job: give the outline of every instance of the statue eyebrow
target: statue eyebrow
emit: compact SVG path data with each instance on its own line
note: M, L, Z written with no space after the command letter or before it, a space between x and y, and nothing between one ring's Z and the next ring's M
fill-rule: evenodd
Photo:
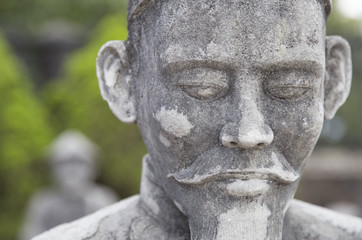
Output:
M228 74L235 75L237 67L235 63L227 63L215 60L207 60L193 59L191 60L184 60L167 63L165 65L162 69L162 72L172 74L184 70L198 68L207 68L219 70L227 72ZM324 72L324 65L315 60L304 59L306 60L286 60L276 61L264 63L257 63L254 69L258 69L264 72L268 72L288 70L296 69L308 71L314 73L317 77L321 77Z
M163 72L170 73L175 73L184 70L198 68L207 68L219 70L224 71L231 74L235 72L235 67L232 63L227 63L215 60L189 59L191 60L185 60L177 61L166 63L162 70Z
M305 59L307 60L292 60L278 61L266 63L261 63L256 67L263 71L268 72L279 71L296 69L308 71L313 73L317 75L318 77L323 75L324 69L324 65L323 65L317 61L313 60L309 60Z

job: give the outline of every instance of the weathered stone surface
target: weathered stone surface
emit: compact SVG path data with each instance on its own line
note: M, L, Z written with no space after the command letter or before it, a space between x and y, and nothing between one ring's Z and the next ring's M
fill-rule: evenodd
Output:
M172 239L215 240L238 239L248 240L341 239L342 233L345 239L360 239L362 232L362 222L358 218L324 214L328 210L320 210L322 217L311 214L318 208L292 200L306 161L309 157L319 136L324 119L330 119L347 98L351 80L351 65L349 44L343 39L335 36L325 37L325 22L330 9L330 1L308 0L292 0L288 1L272 0L249 1L233 0L198 0L158 1L136 0L129 3L129 37L126 42L114 41L105 44L100 51L97 61L97 72L102 95L116 116L125 123L137 122L149 153L144 162L144 170L140 197L130 199L126 208L121 204L120 210L112 210L102 222L91 216L80 222L64 226L43 235L37 239L49 239L68 228L77 229L77 225L86 227L88 221L96 221L97 231L89 237L80 239ZM345 229L344 220L355 227ZM328 229L334 229L332 236ZM307 224L309 218L312 224Z
M306 239L331 240L329 239L338 240L354 240L361 239L362 235L362 221L360 218L338 213L327 209L297 200L293 200L290 205L284 219L283 239Z
M82 134L73 130L69 130L64 132L55 140L50 149L51 153L51 168L54 179L54 186L37 192L32 198L29 204L24 225L19 239L27 240L36 235L63 223L69 222L94 212L117 201L117 196L110 188L94 183L97 168L96 166L95 157L97 146L88 139Z

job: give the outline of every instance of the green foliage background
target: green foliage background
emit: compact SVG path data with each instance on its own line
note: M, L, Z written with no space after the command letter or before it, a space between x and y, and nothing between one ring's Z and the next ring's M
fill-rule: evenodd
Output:
M88 28L96 25L101 17L114 13L118 13L122 10L126 11L127 0L47 0L1 0L0 9L0 22L2 26L10 26L20 28L24 31L32 33L37 32L39 26L44 22L58 20L60 19L75 23Z
M41 160L41 154L43 149L53 137L53 129L50 124L47 110L43 104L38 100L32 86L31 82L27 77L25 70L10 51L1 34L0 37L0 55L2 60L0 66L0 94L1 98L0 107L0 208L0 239L13 239L17 228L21 220L22 214L20 207L26 204L27 199L32 192L43 183L47 181L47 173Z

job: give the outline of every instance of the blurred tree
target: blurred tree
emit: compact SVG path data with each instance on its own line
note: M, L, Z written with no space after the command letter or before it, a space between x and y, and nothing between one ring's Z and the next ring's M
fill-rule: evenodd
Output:
M61 76L64 59L68 53L83 45L88 41L88 35L104 16L114 13L119 13L126 14L127 4L127 0L53 0L0 0L0 25L4 30L4 34L16 54L25 62L32 80L37 88L41 88L44 83L55 77Z
M41 165L40 157L43 149L53 136L46 110L38 100L32 89L31 83L24 72L23 68L18 62L14 55L10 52L8 46L0 34L0 55L2 60L0 66L1 77L0 80L0 93L1 97L0 110L0 197L0 239L14 239L18 226L21 221L22 215L21 209L24 207L29 196L46 178L46 170Z
M62 20L78 23L87 27L91 27L96 24L102 17L108 14L126 10L127 0L61 0L63 1L55 0L1 0L0 9L0 24L4 27L9 27L8 26L21 28L24 31L28 31L32 32L37 31L39 25L47 21Z
M116 189L123 198L138 192L140 180L141 160L146 151L136 126L123 124L112 114L107 104L100 95L95 69L95 61L98 51L102 45L109 40L116 39L126 40L127 35L126 20L125 16L121 19L119 15L116 16L108 17L100 23L93 33L93 40L85 47L74 54L67 62L65 70L65 77L49 83L44 92L44 101L53 116L52 121L58 132L68 128L76 128L83 132L99 145L103 151L101 154L101 159L102 173L100 181Z

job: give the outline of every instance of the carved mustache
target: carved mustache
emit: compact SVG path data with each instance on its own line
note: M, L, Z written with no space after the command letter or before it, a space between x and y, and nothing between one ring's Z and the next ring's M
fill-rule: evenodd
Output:
M218 147L217 148L213 148L199 155L193 163L186 167L173 173L168 174L168 178L174 178L178 183L193 185L217 180L238 179L242 180L257 179L276 181L283 184L289 184L298 180L300 176L295 171L283 155L274 150L242 152Z

